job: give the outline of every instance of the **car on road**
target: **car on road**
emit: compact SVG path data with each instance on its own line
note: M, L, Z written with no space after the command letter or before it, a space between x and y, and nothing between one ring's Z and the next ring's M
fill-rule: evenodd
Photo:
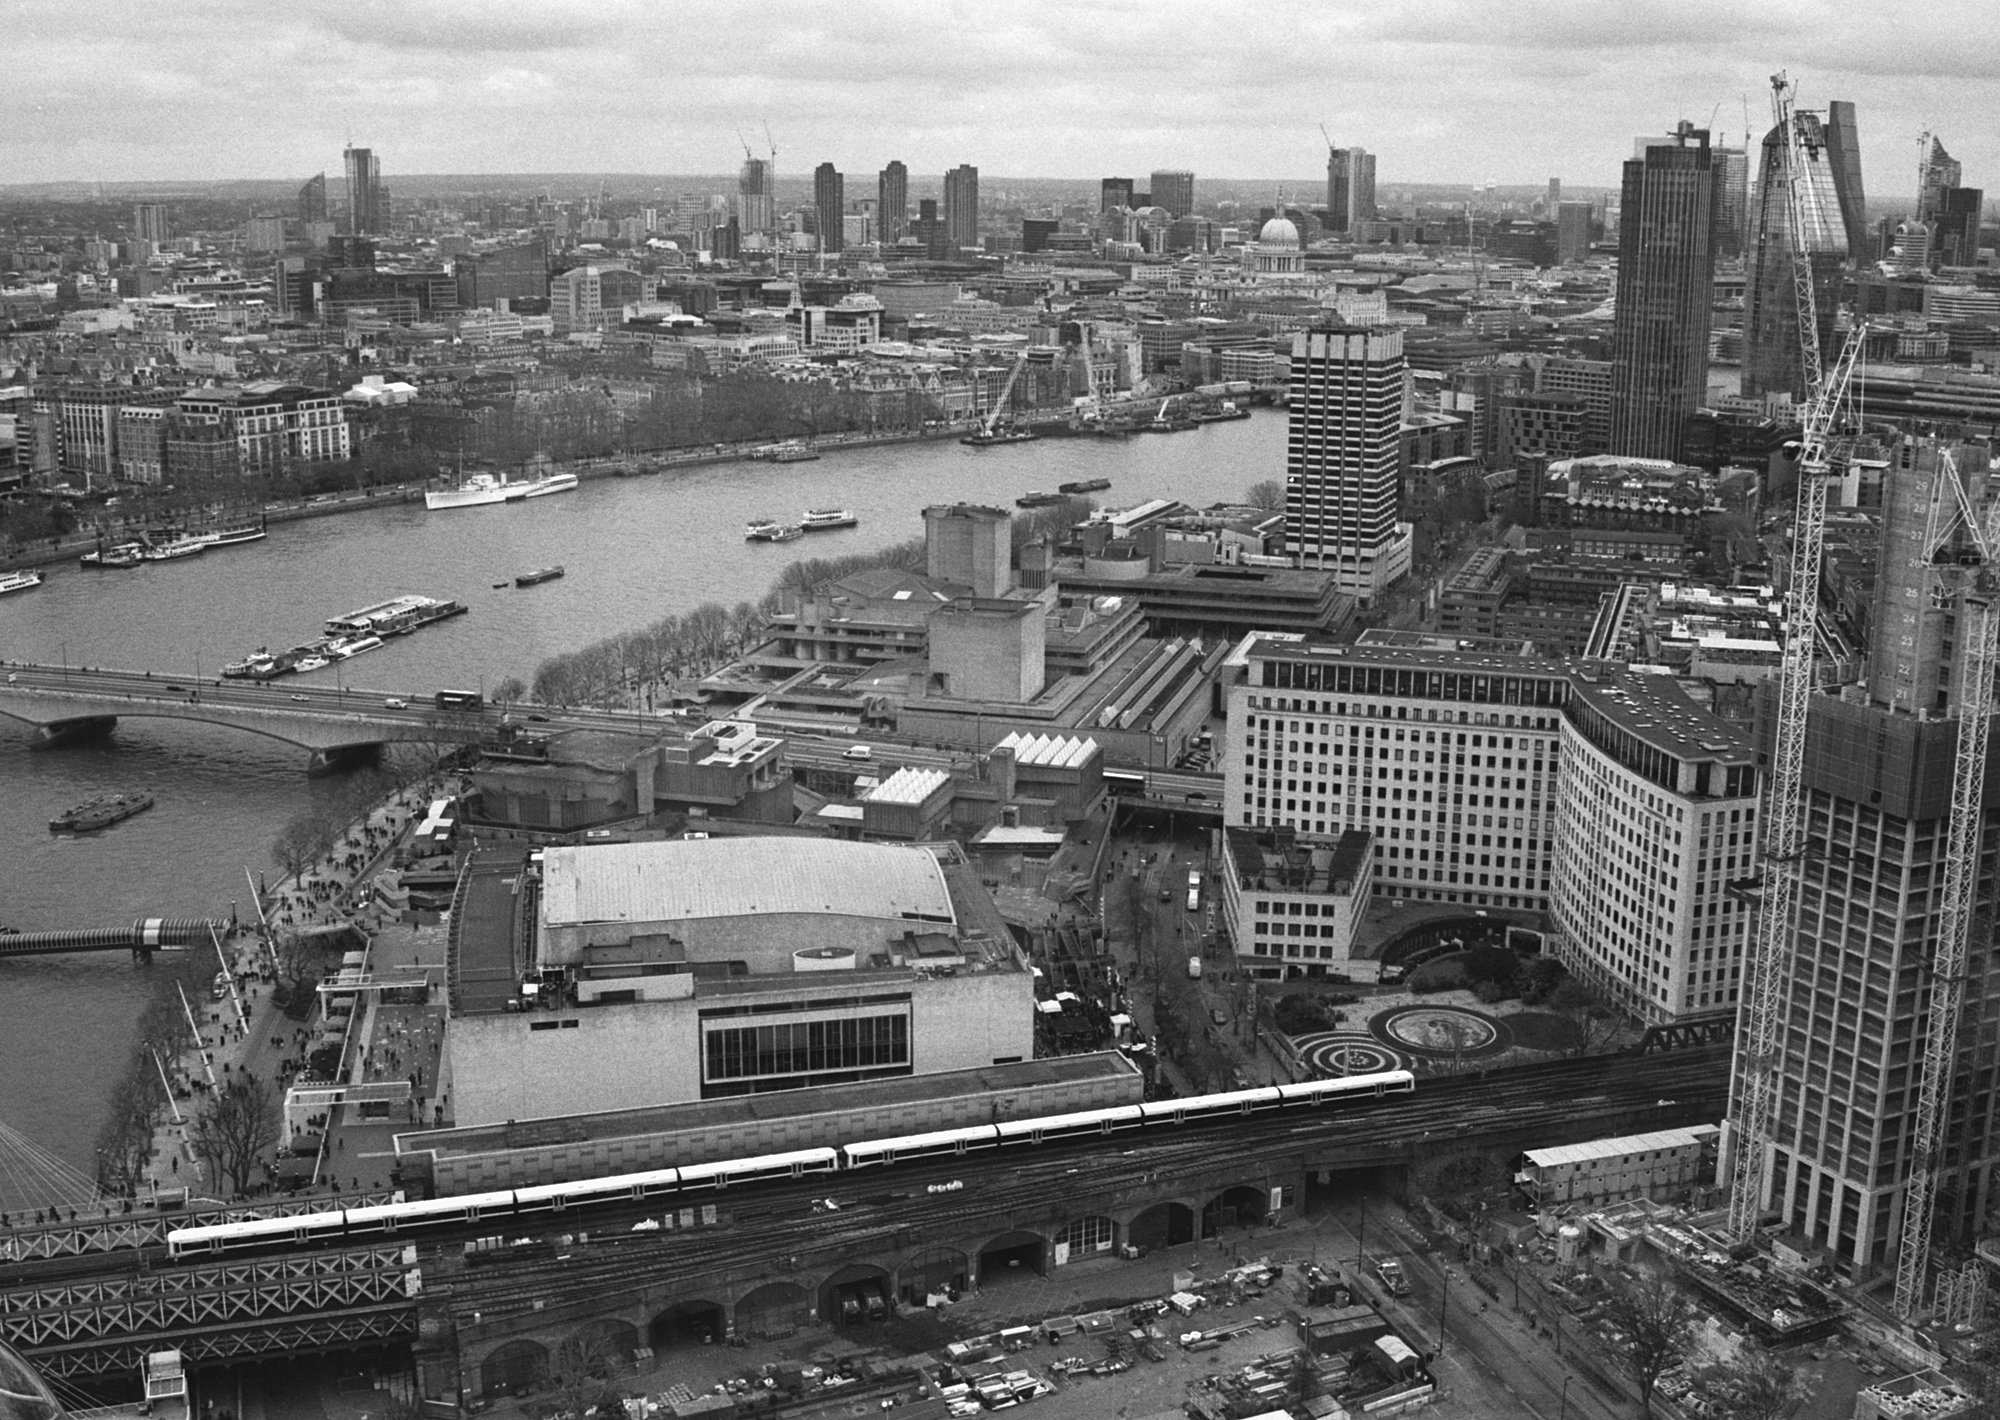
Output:
M1401 1297L1409 1295L1410 1287L1401 1267L1400 1262L1394 1259L1386 1259L1375 1263L1375 1270L1384 1287L1394 1296Z
M389 708L408 708L408 703L405 699L394 697L390 697L385 699L384 705Z
M865 745L853 745L843 751L842 757L848 759L868 759L872 757L872 747Z
M549 717L544 714L533 713L525 717L529 722L542 723L549 723Z
M290 695L290 699L297 702L307 702L309 698L302 694L294 694Z

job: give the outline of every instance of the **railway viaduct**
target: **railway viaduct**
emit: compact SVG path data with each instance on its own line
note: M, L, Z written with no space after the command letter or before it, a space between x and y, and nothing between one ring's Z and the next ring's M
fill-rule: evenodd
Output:
M409 1342L426 1396L511 1392L533 1384L571 1338L594 1339L613 1352L838 1324L876 1298L904 1303L949 1285L963 1290L1023 1270L1047 1275L1079 1257L1234 1237L1357 1169L1408 1176L1463 1152L1499 1153L1720 1118L1726 1101L1727 1049L1712 1047L1597 1058L1420 1084L1419 1093L1302 1115L1262 1115L1157 1135L1124 1134L1027 1153L994 1153L727 1190L686 1209L618 1212L470 1225L438 1244L377 1240L348 1247L183 1265L165 1258L166 1218L136 1216L0 1231L0 1336L52 1375L75 1378L134 1372L148 1351L176 1346L194 1367L276 1354ZM530 1247L470 1266L462 1244L487 1235L535 1239Z
M820 1212L798 1202L683 1215L645 1247L648 1260L594 1265L552 1279L545 1261L428 1273L417 1359L424 1394L504 1395L531 1384L554 1364L565 1342L596 1344L611 1354L789 1332L865 1314L871 1296L919 1307L930 1292L970 1288L1020 1270L1048 1275L1081 1258L1208 1241L1253 1243L1255 1226L1302 1209L1310 1193L1364 1169L1406 1178L1467 1153L1502 1155L1623 1132L1713 1122L1725 1111L1727 1052L1711 1050L1620 1062L1623 1080L1580 1099L1510 1072L1428 1091L1446 1097L1420 1111L1405 1097L1352 1117L1342 1112L1258 1144L1260 1121L1216 1130L1212 1142L1137 1146L1116 1135L1088 1154L1073 1151L1031 1168L984 1156L818 1182ZM571 1243L573 1266L591 1244ZM1513 1086L1520 1099L1494 1098Z

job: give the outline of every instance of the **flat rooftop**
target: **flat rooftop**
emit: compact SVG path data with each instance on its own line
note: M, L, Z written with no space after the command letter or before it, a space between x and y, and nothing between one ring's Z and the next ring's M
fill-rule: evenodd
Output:
M1245 648L1248 658L1288 660L1309 663L1344 663L1412 669L1519 675L1545 674L1557 678L1568 674L1562 662L1548 657L1371 644L1340 644L1283 637L1252 637Z
M699 1128L760 1122L867 1107L915 1106L952 1098L1136 1076L1136 1066L1119 1052L1108 1051L882 1080L472 1127L414 1131L396 1135L397 1153L434 1151L442 1157L468 1156L549 1145L672 1133Z
M525 864L525 852L519 843L478 849L465 866L465 893L455 912L450 933L452 1008L455 1014L476 1014L502 1011L517 996L524 963L517 959L518 891Z
M1747 762L1755 751L1743 727L1715 715L1691 699L1672 676L1615 671L1608 679L1593 680L1580 675L1575 682L1575 694L1615 727L1650 746L1689 759L1722 757Z

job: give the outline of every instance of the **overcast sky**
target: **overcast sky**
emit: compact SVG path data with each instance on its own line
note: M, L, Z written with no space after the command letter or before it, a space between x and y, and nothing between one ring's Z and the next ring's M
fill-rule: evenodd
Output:
M900 156L925 190L947 166L971 161L990 177L1093 177L1187 166L1203 177L1309 180L1324 169L1323 120L1339 144L1378 152L1381 188L1405 181L1613 184L1634 137L1688 117L1740 138L1746 94L1755 131L1768 127L1768 75L1787 67L1808 107L1839 97L1857 102L1870 200L1892 202L1913 190L1917 133L1931 126L1965 165L1965 181L2000 195L2000 0L1066 0L758 0L753 5L621 0L7 0L0 4L0 181L291 178L338 171L344 141L375 148L390 187L399 173L730 172L740 160L739 126L761 153L769 121L782 177L801 176L822 159L863 175Z

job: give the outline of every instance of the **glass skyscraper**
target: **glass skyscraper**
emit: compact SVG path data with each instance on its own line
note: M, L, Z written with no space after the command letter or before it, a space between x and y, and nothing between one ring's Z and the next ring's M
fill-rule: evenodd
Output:
M1722 168L1715 163L1708 132L1683 120L1669 136L1639 140L1637 155L1623 164L1617 294L1613 332L1611 452L1640 457L1679 459L1688 420L1705 395L1714 263L1714 236Z

